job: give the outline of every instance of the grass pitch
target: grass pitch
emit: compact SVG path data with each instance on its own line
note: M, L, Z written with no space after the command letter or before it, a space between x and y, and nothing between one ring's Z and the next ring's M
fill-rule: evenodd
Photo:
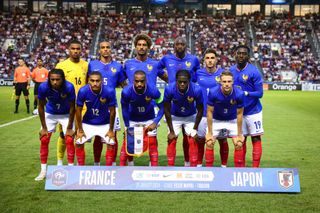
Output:
M264 109L264 120L263 153L261 167L272 167L299 168L301 188L301 194L253 193L240 193L156 192L128 192L106 191L44 191L44 182L34 181L40 170L38 131L40 127L39 119L35 118L0 128L0 195L1 199L0 206L1 212L132 212L240 212L320 212L319 197L320 185L318 179L319 175L320 147L318 136L320 129L320 93L314 92L296 92L266 91L262 100ZM0 125L29 116L26 112L24 101L21 97L19 114L13 114L15 100L11 100L12 87L0 87ZM159 159L160 165L166 165L166 127L163 121L158 133L159 145ZM56 134L51 139L48 164L56 164ZM182 166L183 164L181 137L177 147L177 165ZM92 149L92 144L86 144L87 164L93 164ZM148 165L148 157L147 155L135 160L135 165ZM230 150L228 166L233 166L233 147L230 140L229 144ZM215 147L215 166L220 166L220 161L218 151L218 143ZM247 164L251 166L251 146L249 141L247 156ZM120 142L122 139L122 132L118 136ZM106 163L103 156L102 164Z

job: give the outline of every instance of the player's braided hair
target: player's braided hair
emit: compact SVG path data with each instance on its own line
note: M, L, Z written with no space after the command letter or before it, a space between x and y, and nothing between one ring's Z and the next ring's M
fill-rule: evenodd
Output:
M62 69L53 69L49 72L48 77L48 81L47 79L49 87L52 88L51 81L50 82L51 76L51 75L56 74L60 75L62 79L62 87L65 87L66 82L65 75Z

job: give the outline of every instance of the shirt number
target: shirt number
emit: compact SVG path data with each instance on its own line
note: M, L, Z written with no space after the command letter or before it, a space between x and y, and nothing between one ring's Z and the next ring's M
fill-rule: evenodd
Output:
M109 78L104 78L103 81L104 81L104 85L107 85L108 79Z
M142 113L140 112L145 112L145 107L137 107L139 112Z
M81 85L82 81L81 83L81 77L77 78L78 77L75 77L76 85Z
M99 116L99 109L92 109L92 111L93 115L98 116Z

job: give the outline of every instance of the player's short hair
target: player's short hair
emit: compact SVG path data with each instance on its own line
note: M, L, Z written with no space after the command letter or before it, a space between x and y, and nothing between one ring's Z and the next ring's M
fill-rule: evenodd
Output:
M102 42L103 44L104 42L109 43L112 48L111 42L106 40L101 40L99 43L99 49Z
M208 50L207 48L203 55L203 59L204 58L206 54L212 53L216 56L218 56L217 52L212 48L208 48Z
M62 79L62 86L65 87L65 81L66 83L65 75L62 69L55 69L55 68L51 70L48 75L48 84L51 89L52 86L50 80L51 79L51 75L56 74L60 75Z
M229 76L233 77L233 75L231 71L227 69L228 70L224 70L220 75L220 79L222 76Z
M73 44L79 44L81 47L82 49L82 45L80 41L75 39L73 39L68 42L68 47L69 47Z
M43 59L39 57L38 59L37 57L37 62L39 60L43 62Z
M235 53L236 52L241 48L243 48L247 50L248 54L250 54L250 48L246 45L240 44L242 45L238 45L235 49Z
M180 36L178 37L174 40L174 44L178 42L178 40L183 40L181 41L185 44L187 44L187 42L185 38Z
M134 46L136 47L139 40L145 40L147 43L149 49L150 49L152 45L152 41L150 37L148 35L144 34L139 34L135 36L134 41Z
M139 74L145 76L146 76L146 73L142 70L138 70L134 72L134 76L139 75Z
M90 77L94 75L98 75L100 78L101 80L102 78L102 74L98 71L93 71L89 74L89 78Z
M191 79L191 75L189 71L187 70L179 70L176 74L176 80L177 80L179 76L184 76L188 78L190 80Z

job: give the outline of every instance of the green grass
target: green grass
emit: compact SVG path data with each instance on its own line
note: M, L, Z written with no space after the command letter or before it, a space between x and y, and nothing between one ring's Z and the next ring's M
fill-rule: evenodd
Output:
M312 92L292 92L266 91L263 99L265 135L263 137L263 153L261 167L279 167L298 168L300 173L301 189L301 194L255 193L236 193L160 192L128 192L106 191L44 191L44 182L35 182L34 179L38 174L40 168L39 155L39 144L38 133L40 126L39 118L35 118L8 126L0 128L0 195L1 199L0 206L1 212L127 212L234 212L320 212L319 180L319 156L320 145L318 137L320 130L320 93ZM21 98L20 112L17 116L13 114L14 100L10 100L12 88L0 87L0 125L24 117L30 116L25 113L25 105ZM163 121L159 131L159 143L160 165L166 165L166 158L165 154L166 146L165 136L167 131ZM51 140L48 164L56 164L56 134ZM177 165L183 165L182 148L181 141L177 147ZM92 149L92 144L87 144L87 164L93 164ZM148 156L143 156L135 161L136 165L148 165ZM229 166L233 166L233 150L230 142ZM251 166L251 147L249 143L248 148L247 161ZM219 166L220 162L217 145L215 165ZM118 138L122 141L122 132Z

